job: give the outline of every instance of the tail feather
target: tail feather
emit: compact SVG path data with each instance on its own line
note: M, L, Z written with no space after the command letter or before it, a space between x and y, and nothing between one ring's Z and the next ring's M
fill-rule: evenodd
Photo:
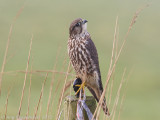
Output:
M108 108L106 104L106 99L104 98L102 102L102 105L101 106L105 114L108 116L110 115Z
M108 110L108 108L106 104L106 99L104 98L102 102L102 105L101 106L104 112L108 117L110 114ZM87 87L92 94L95 98L98 103L99 101L100 97L99 99L96 94L92 88L88 87Z

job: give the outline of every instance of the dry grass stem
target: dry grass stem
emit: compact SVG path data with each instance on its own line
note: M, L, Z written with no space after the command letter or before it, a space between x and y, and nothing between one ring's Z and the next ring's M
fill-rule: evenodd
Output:
M33 70L31 71L27 71L28 74L41 73L53 73L62 74L66 75L66 74L70 76L75 76L73 77L77 76L71 73L68 73L68 74L65 72L58 71L54 70ZM4 74L18 73L26 73L26 71L22 70L19 70L15 71L1 72Z
M120 104L120 108L118 116L118 120L120 119L120 116L122 109L123 102L125 98L125 94L123 94L122 99Z
M27 63L25 76L24 81L22 92L20 104L18 114L18 120L20 116L22 103L24 94L25 86L27 77L27 73L29 65L30 58L32 46L33 34L31 38L31 39L29 52L28 59Z
M42 86L39 100L36 108L34 116L34 120L36 119L38 109L41 102L41 100L43 96L44 87L48 76L48 73L47 73L44 81Z
M66 78L61 78L63 79L60 78L56 78L58 79L58 83L57 83L55 91L52 99L52 102L51 109L52 107L51 112L52 113L54 102L55 99L54 99L56 96L58 92L57 92L60 87L59 87L62 79L64 80ZM66 63L67 59L67 53L64 58L62 69L63 71L65 68L65 66L67 62ZM70 73L67 74L70 75ZM64 72L67 73L65 75L68 73ZM75 75L74 74L74 76L75 76Z
M115 60L115 62L113 66L114 67L118 60L123 48L124 48L124 46L126 42L128 36L132 28L135 23L138 16L143 9L149 6L147 3L146 5L138 10L137 10L132 19L129 27L127 32L125 36L122 44L119 51Z
M5 52L3 61L0 75L0 95L1 93L1 83L4 70L6 62L6 58L7 58L8 51L10 40L11 35L13 26L11 23L9 34L8 37L8 39Z
M71 97L71 91L72 89L71 84L72 84L74 80L68 81L71 83L67 85L69 86L67 87L70 87L70 91L69 94ZM69 112L71 111L69 110L71 106L70 107L70 103L69 101L68 113L68 119L70 114ZM66 96L68 95L67 93ZM67 88L66 86L65 88ZM65 89L65 91L66 91L66 90Z
M31 89L31 85L32 73L30 76L30 83L29 87L28 100L28 106L26 116L25 120L27 120L29 113L29 109L30 101ZM31 69L32 71L32 67L31 65Z
M67 82L68 74L67 75L66 73L65 82L64 80L64 85L60 99L60 103L59 103L57 115L56 120L58 120L61 106L63 97L65 90L64 92L66 83ZM71 63L69 61L68 70L67 68L67 73L69 72L70 66Z
M116 99L115 99L115 104L114 104L113 110L112 109L111 116L113 114L113 117L112 120L114 120L115 116L116 109L118 104L118 101L119 101L120 91L121 91L122 85L124 81L124 77L126 72L126 68L125 68L122 76L121 82L119 86L119 88L117 92ZM114 113L113 113L114 112Z
M107 81L103 92L100 99L96 109L95 111L92 119L95 117L97 110L98 112L96 119L98 119L100 111L100 107L104 98L107 87L110 77L108 76L111 76L111 70L113 61L114 53L115 45L116 41L116 37L117 25L118 21L118 17L117 15L116 21L115 30L113 44L112 52L110 64L108 73L107 77Z
M112 54L111 58L110 65L108 73L108 77L111 71L113 61L114 55L115 46L116 40L117 34L116 36L117 32L117 28L118 20L118 15L116 19L115 30L114 37L112 50Z
M108 105L109 109L110 107L112 96L113 87L114 81L114 77L111 82L111 87L109 99Z
M115 59L117 56L118 51L118 47L119 35L119 26L117 26L117 33L116 42L116 46L115 50L116 48L115 53Z
M19 17L23 10L25 6L25 2L24 5L20 8L15 17L13 20L13 25L15 23L18 17Z
M8 99L10 94L10 90L9 88L6 101L5 110L5 120L7 119L7 113L8 103Z
M118 116L118 120L120 119L120 115L122 111L122 109L123 101L124 101L127 90L128 82L129 79L131 74L132 74L134 68L133 68L128 75L128 77L127 77L125 86L123 95L121 100L119 113Z
M24 5L23 5L18 12L13 21L10 27L8 38L5 51L4 57L1 70L0 75L0 95L1 93L1 83L3 74L5 67L5 66L7 59L8 50L11 36L12 32L13 26L19 16L23 10L24 9Z
M49 96L47 106L47 111L46 115L47 119L48 120L48 116L50 104L52 92L54 80L55 75L56 74L52 73L52 81L51 82ZM57 53L55 65L54 65L53 69L56 70L56 66L58 61L58 57L60 50L59 49L61 48L59 48Z
M40 109L39 116L39 120L41 119L42 109L42 105L43 95L43 91L42 94L40 105Z

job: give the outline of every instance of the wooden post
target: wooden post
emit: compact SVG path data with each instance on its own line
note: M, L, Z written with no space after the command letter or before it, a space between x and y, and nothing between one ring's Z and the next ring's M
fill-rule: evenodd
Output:
M68 96L65 98L64 109L64 120L76 120L77 103L78 100L79 99L74 96ZM88 107L92 113L93 114L96 108L96 102L94 97L92 96L86 96L86 100L85 102ZM88 120L87 114L86 113L84 109L83 112L84 120Z

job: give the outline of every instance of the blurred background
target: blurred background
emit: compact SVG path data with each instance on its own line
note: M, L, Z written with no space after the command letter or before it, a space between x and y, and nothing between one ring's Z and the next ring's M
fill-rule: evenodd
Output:
M77 1L73 0L62 1L48 0L43 1L35 0L0 0L0 68L2 68L3 60L9 33L10 27L13 22L15 17L20 9L24 6L22 12L14 23L9 46L6 63L2 80L2 92L0 98L0 116L5 115L5 106L8 90L11 89L9 98L7 116L17 116L24 79L24 73L13 71L22 70L26 70L30 41L32 34L34 35L33 40L29 70L31 70L31 65L33 70L53 70L57 55L58 53L58 61L56 67L56 71L67 71L67 67L69 60L67 54L67 43L69 35L69 31L68 31L70 23L75 19L80 17L88 20L88 30L97 48L99 56L100 66L103 82L105 83L107 73L109 68L114 32L116 17L119 17L118 23L119 29L119 46L120 46L127 31L134 13L145 4L150 3L150 6L142 11L138 17L138 18L130 33L117 65L115 75L113 97L114 95L115 96L125 67L127 70L126 77L133 68L134 68L127 85L126 95L121 112L121 120L148 120L152 119L156 120L160 119L160 53L159 55L160 47L160 0L122 0L87 0L81 0ZM32 77L31 91L30 110L29 115L33 115L38 102L43 81L45 77L45 73L41 74L33 74ZM54 100L54 104L49 113L55 117L60 94L64 83L64 75L55 74L53 88L52 101ZM46 82L42 102L42 111L41 115L45 117L51 81L53 75L50 73ZM29 80L30 74L28 74L22 107L21 115L24 117L27 111L28 98ZM70 80L75 78L69 77ZM61 79L60 84L57 83ZM114 103L114 98L112 100Z

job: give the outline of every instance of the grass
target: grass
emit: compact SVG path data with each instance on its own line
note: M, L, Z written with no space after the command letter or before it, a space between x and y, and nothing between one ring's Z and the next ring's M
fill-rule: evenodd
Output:
M30 46L28 58L26 69L25 74L24 83L22 91L21 99L19 109L18 116L18 118L19 120L21 109L23 99L24 93L26 82L27 77L28 69L30 58L32 45L33 35L32 36Z
M51 58L47 59L51 52L44 52L42 51L38 53L35 49L35 46L42 46L42 49L45 48L46 43L50 41L46 40L43 44L42 40L38 45L35 44L38 39L35 33L34 34L32 53L29 49L28 61L27 58L28 51L24 54L24 58L16 62L16 67L14 65L10 66L12 62L15 63L15 58L18 54L12 55L11 51L14 44L11 40L15 40L16 34L14 31L16 28L17 22L14 22L14 25L11 25L10 31L8 37L8 41L4 52L3 61L1 66L0 81L2 85L1 97L0 104L5 107L0 109L1 111L0 116L5 116L5 118L12 116L16 117L18 112L18 117L25 116L33 116L40 116L39 118L43 116L47 116L49 120L50 116L54 118L58 118L60 112L62 107L64 97L69 94L74 94L72 90L70 93L70 89L72 81L75 76L73 70L67 69L68 58L66 60L66 51L62 50L60 53L58 47L54 44L55 50L51 53L55 55L55 51L58 51L57 55L60 57L56 58L53 63L49 63L48 62L49 67L45 67L46 63L44 63L52 60ZM107 70L102 66L107 64L109 67L109 71L105 82L103 79L103 83L105 86L105 91L103 95L107 96L108 104L109 104L109 108L111 112L111 116L109 119L121 119L119 118L127 119L127 115L124 115L123 112L124 99L126 98L127 91L126 87L121 86L125 84L118 79L122 77L122 81L124 80L124 74L128 74L129 69L125 70L123 69L125 68L116 63L119 60L120 64L122 62L118 59L123 48L124 48L124 43L120 48L120 52L118 52L118 45L121 41L120 40L122 39L118 31L122 32L121 31L122 27L118 30L119 26L117 21L116 24L114 38L110 65L108 65L109 62L106 63L106 61L101 63L103 77ZM17 14L16 21L18 21L21 16L25 15L26 11L22 11L22 9L20 9ZM102 119L100 118L107 119L106 118L98 107L97 108L98 113L97 118ZM99 52L100 60L105 58L104 51ZM48 79L46 82L45 87L43 82L45 78L46 73L48 73ZM24 63L23 67L26 67L26 70L20 69L17 66L21 66ZM32 66L29 62L30 56L33 59ZM23 49L28 49L28 48L27 45L22 44ZM40 65L38 61L41 61L41 67L35 67ZM130 89L128 92L132 94L133 91ZM38 54L42 54L42 57L34 57L40 55ZM134 21L130 23L132 27ZM61 31L57 28L57 33ZM133 29L133 34L135 31L137 28ZM52 48L49 44L47 48ZM130 111L124 111L125 114ZM27 88L31 89L30 93ZM15 42L15 46L19 46ZM122 61L124 56L122 53ZM41 31L42 33L48 31ZM108 47L110 53L111 49ZM20 14L19 13L19 11L23 12ZM140 87L136 88L141 90ZM27 42L29 44L29 38ZM57 43L54 40L53 43ZM19 50L18 53L22 53ZM27 67L25 66L27 61ZM101 35L102 33L97 32ZM43 39L48 39L44 37ZM95 42L99 44L96 40ZM52 68L54 62L55 64ZM115 70L116 64L117 68ZM32 86L30 84L32 81ZM19 109L17 108L19 104ZM126 37L123 39L126 40ZM26 9L22 7L24 10ZM62 44L62 48L64 47ZM28 76L32 75L32 77ZM128 87L130 81L127 86ZM7 88L11 88L8 90ZM132 97L132 95L129 96ZM130 104L127 105L130 106Z

